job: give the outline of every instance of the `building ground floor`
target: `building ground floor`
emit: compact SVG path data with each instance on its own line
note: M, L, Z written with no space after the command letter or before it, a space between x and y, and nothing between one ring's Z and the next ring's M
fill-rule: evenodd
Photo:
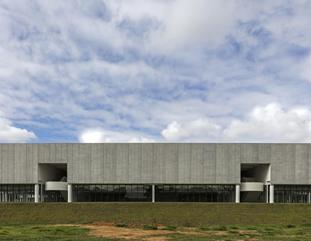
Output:
M311 185L279 185L275 184L259 185L256 183L226 184L69 184L66 182L47 182L40 184L0 184L0 202L235 202L278 203L307 203L311 204Z
M240 164L240 176L237 183L196 183L198 184L188 183L179 184L173 183L125 183L121 184L107 183L74 183L71 178L68 180L67 164L58 164L49 163L45 164L38 164L38 179L37 183L29 184L0 184L0 202L229 202L284 203L311 203L311 184L303 185L277 184L272 182L271 175L271 165L266 163Z

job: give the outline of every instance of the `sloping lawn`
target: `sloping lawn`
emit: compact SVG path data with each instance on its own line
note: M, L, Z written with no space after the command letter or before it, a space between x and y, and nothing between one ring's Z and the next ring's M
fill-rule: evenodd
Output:
M23 224L44 224L79 223L106 222L132 224L149 224L160 223L164 225L183 226L225 225L252 225L265 224L288 225L307 224L311 223L311 205L305 204L234 204L227 203L225 204L213 203L111 203L74 203L70 204L64 203L21 204L6 204L2 203L0 206L0 225Z

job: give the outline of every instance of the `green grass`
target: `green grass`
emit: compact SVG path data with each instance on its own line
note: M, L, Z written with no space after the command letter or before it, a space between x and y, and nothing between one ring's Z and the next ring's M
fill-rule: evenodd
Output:
M128 225L123 223L118 223L114 225L117 227L121 227L125 228L129 226Z
M205 240L214 241L218 240L231 241L241 240L248 241L259 241L311 241L311 225L297 225L294 227L289 227L286 225L268 225L246 226L215 226L211 226L207 229L203 230L199 228L195 229L191 229L191 233L186 234L185 228L179 227L181 228L176 227L176 229L183 232L179 232L174 229L171 234L167 234L164 236L171 238L172 241L201 241ZM12 225L8 226L0 226L0 240L5 240L24 241L28 240L41 241L67 241L71 240L80 241L120 241L121 239L98 238L98 237L89 236L87 229L79 227L40 225ZM194 235L193 232L197 232L201 235Z
M117 241L117 239L113 239L101 238L93 237L88 235L89 230L84 228L78 227L70 227L50 226L42 225L38 226L26 225L12 225L10 226L0 226L0 240L5 240L24 241L28 240L39 241L47 241L51 240L64 241L73 241L71 240L80 241Z
M41 204L0 204L0 225L23 224L46 224L77 223L110 222L118 224L131 225L148 225L161 224L165 226L172 226L199 227L209 225L247 225L270 224L294 225L301 224L311 224L311 205L303 204L234 204L182 203L158 203L154 204L150 203L74 203L70 204L62 203L45 203Z
M144 225L143 228L145 230L158 230L158 227L154 225Z
M204 236L192 235L186 235L174 234L170 236L173 240L186 241L201 241L205 240L214 241L218 240L233 241L240 240L249 241L253 240L260 241L311 241L311 226L300 225L293 227L287 227L287 225L258 225L256 226L224 226L226 230L221 230L224 228L219 228L219 226L211 226L207 228L202 231L202 228L198 229L203 233L207 233L210 235L208 237Z
M51 240L67 241L72 240L83 241L113 241L117 239L98 238L89 236L86 228L67 226L58 227L50 224L80 224L97 222L112 223L117 227L139 227L143 229L154 230L158 228L171 231L167 236L176 241L209 240L225 240L230 241L237 240L280 241L311 241L311 205L301 204L275 204L271 205L261 204L227 204L195 203L158 203L154 204L148 203L74 203L70 204L60 203L26 204L7 204L0 204L0 240ZM195 231L203 234L203 236L183 233L178 232L192 226Z
M176 226L168 225L170 226L166 226L161 229L163 230L174 231L178 228Z

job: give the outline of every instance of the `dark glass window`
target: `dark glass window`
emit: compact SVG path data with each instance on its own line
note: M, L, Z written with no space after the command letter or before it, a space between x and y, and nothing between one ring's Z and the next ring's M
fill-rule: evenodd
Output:
M98 184L94 185L82 184L72 184L73 192L73 200L79 202L151 202L151 185L145 185L141 184L137 185L128 184L124 185L125 184Z
M0 187L0 202L34 202L34 185L28 184L1 184Z
M166 185L156 185L156 192L155 197L157 202L234 202L235 198L235 186L233 185L184 185L164 184Z
M278 203L311 203L311 185L274 185L274 201Z

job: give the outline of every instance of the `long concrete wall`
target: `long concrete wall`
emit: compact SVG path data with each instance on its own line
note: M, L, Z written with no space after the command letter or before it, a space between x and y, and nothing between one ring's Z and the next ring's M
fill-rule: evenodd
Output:
M38 183L38 163L67 163L68 169L68 182L73 183L182 183L188 184L201 183L235 184L240 182L240 163L271 163L271 182L275 184L311 184L311 144L181 144L159 143L129 144L116 144L107 143L103 144L0 144L0 183Z

